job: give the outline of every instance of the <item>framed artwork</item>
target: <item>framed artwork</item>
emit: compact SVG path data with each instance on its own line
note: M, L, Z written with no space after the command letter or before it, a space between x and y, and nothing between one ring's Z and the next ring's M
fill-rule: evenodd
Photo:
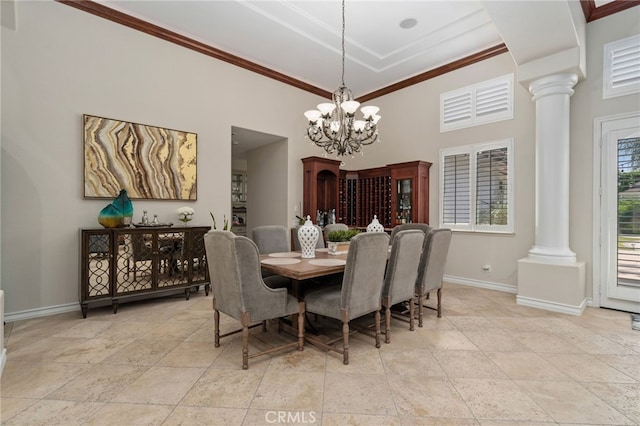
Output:
M84 114L83 119L84 185L84 198L115 198L122 189L126 189L128 196L132 199L184 200L197 200L197 134L188 132L100 117Z

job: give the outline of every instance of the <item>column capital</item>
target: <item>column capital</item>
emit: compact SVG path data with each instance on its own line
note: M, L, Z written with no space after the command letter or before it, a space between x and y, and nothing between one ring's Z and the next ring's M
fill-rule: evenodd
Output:
M566 95L570 96L574 94L573 88L578 81L578 75L571 73L562 73L560 74L550 75L534 81L529 86L529 92L533 95L532 100L535 101L543 97L551 95Z

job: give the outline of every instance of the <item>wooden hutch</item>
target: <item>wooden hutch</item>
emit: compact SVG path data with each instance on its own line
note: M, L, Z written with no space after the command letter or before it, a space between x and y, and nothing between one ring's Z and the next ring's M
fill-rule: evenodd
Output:
M317 157L302 158L304 172L303 191L303 215L310 215L315 222L317 210L326 211L336 208L336 221L354 227L366 227L376 214L381 224L389 228L401 223L429 223L429 171L431 163L423 161L414 161L361 170L340 170L340 161Z

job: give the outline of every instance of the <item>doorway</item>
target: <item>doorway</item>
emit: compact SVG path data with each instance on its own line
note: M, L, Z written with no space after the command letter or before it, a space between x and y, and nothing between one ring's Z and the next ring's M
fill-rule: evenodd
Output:
M264 225L287 224L287 220L288 166L288 141L285 137L239 127L231 126L232 162L232 220L238 224L236 231L250 237L253 227Z
M597 254L594 258L594 301L598 302L599 306L632 312L640 313L640 112L596 120L595 136L598 144L599 167L594 171L600 182L596 187L599 193L599 205L596 212L598 219L596 240L601 242L596 248Z

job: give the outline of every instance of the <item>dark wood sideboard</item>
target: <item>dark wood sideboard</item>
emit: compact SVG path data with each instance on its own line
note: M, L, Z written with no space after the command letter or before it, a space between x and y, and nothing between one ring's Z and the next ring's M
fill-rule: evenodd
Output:
M208 296L210 285L204 242L204 236L211 227L150 227L136 228L119 228L81 229L81 240L80 303L83 317L86 318L89 304L102 305L111 303L116 314L119 303L144 298L155 297L183 290L188 301L191 290L203 285Z

